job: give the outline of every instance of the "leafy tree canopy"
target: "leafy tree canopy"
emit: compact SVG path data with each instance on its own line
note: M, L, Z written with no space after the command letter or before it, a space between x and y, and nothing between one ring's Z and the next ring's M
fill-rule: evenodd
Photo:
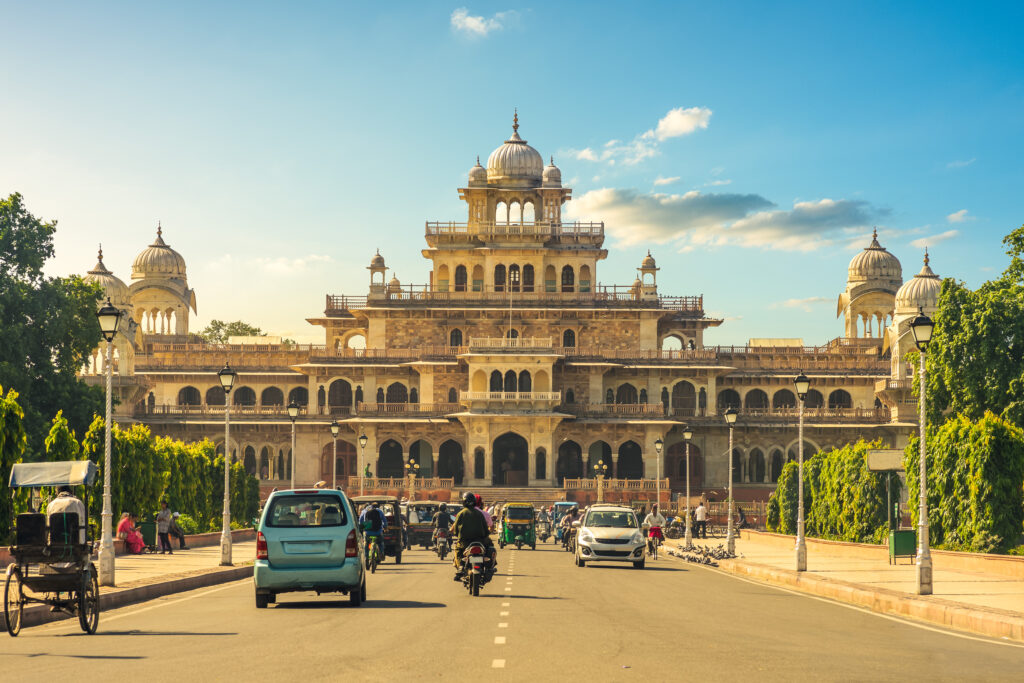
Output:
M226 343L229 337L234 336L268 336L260 328L249 324L243 321L226 322L214 319L199 333L202 338L211 343Z
M86 283L79 277L45 277L42 270L45 263L53 254L53 238L57 223L40 220L28 212L19 193L0 199L0 361L0 385L15 390L24 413L24 428L27 438L26 461L41 459L51 419L61 410L71 429L84 434L94 414L102 409L103 389L86 385L76 375L101 337L95 311L102 292L98 285Z
M1003 239L1012 262L1000 277L989 281L972 291L964 283L949 279L943 282L935 318L936 326L926 359L927 367L929 422L938 424L951 415L960 414L977 421L989 410L1018 425L1024 425L1024 225Z

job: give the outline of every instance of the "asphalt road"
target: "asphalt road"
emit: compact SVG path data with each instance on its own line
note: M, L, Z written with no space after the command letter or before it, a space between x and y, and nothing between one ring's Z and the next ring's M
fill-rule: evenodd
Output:
M1022 680L1024 647L952 634L747 581L664 557L643 570L607 565L574 566L568 554L549 546L533 551L500 551L498 576L474 599L452 579L449 565L422 551L407 552L402 565L386 564L368 579L368 603L355 609L339 596L281 595L277 606L256 610L251 580L181 594L101 614L98 635L83 636L73 621L25 629L17 639L0 634L0 677L6 680L202 681L215 680L402 680L468 677L472 680L558 680L577 677L598 681L719 679L726 680Z

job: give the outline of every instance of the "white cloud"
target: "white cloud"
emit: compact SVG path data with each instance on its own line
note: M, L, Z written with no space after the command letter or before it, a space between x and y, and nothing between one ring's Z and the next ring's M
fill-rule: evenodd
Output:
M814 297L800 298L793 298L771 304L768 308L798 308L808 313L812 311L812 306L834 301L832 298L819 296Z
M609 234L624 244L680 242L680 248L686 244L734 245L785 250L810 251L857 234L887 212L862 200L830 199L795 203L791 210L775 210L772 202L757 194L714 193L704 194L694 190L683 194L648 194L626 189L602 188L584 194L570 205L572 215L585 220L602 220L606 222Z
M668 177L663 177L659 176L652 182L656 186L661 186L665 185L672 184L680 180L680 176Z
M947 168L952 169L961 168L969 166L975 162L977 158L972 158L968 160L955 160L948 163L946 165Z
M716 179L704 184L707 186L712 186L710 187L719 186L724 186L728 185L732 183L732 179Z
M591 148L587 147L582 150L575 151L573 153L576 159L581 160L597 162L599 158Z
M667 139L687 135L699 129L706 129L712 113L711 109L704 107L696 107L684 108L680 107L671 110L658 122L657 127L644 133L642 137L646 139L655 138L659 141L663 141Z
M473 37L484 37L493 31L502 29L509 19L514 18L517 14L514 10L499 12L489 18L480 15L478 16L470 15L467 8L463 7L453 11L450 18L451 27Z
M918 248L923 248L936 245L942 242L953 238L959 235L959 231L954 229L934 235L920 238L910 242L911 246Z
M953 223L959 223L964 221L969 220L968 211L967 209L962 209L950 214L946 217L948 222Z

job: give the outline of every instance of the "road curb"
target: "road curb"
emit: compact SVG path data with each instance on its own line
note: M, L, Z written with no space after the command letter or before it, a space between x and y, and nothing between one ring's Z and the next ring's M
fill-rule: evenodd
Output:
M120 607L161 597L247 578L253 576L253 565L221 568L199 574L108 592L100 591L100 628L102 629L102 612ZM22 629L69 618L67 614L50 612L46 605L34 605L24 609L22 619ZM0 609L0 630L7 632L6 622Z
M869 588L862 585L790 570L785 570L741 560L719 560L719 569L729 573L862 607L879 613L898 616L989 637L1024 642L1024 615L1010 611L968 605L933 596L919 596L878 588Z

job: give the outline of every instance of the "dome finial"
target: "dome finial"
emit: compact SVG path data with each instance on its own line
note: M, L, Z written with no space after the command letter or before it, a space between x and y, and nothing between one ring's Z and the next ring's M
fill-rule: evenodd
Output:
M161 222L162 221L158 220L158 228L157 233L158 237L162 238L162 229Z
M101 263L103 256L102 245L100 242L98 250L98 259Z
M927 247L925 247L924 262L924 266L929 266L930 260Z
M518 121L518 117L517 108L515 108L514 111L514 117L513 128L514 132L517 132L519 126Z
M876 225L873 229L873 239L877 239L877 227Z
M479 166L480 166L480 156L478 155L476 155L476 165Z

